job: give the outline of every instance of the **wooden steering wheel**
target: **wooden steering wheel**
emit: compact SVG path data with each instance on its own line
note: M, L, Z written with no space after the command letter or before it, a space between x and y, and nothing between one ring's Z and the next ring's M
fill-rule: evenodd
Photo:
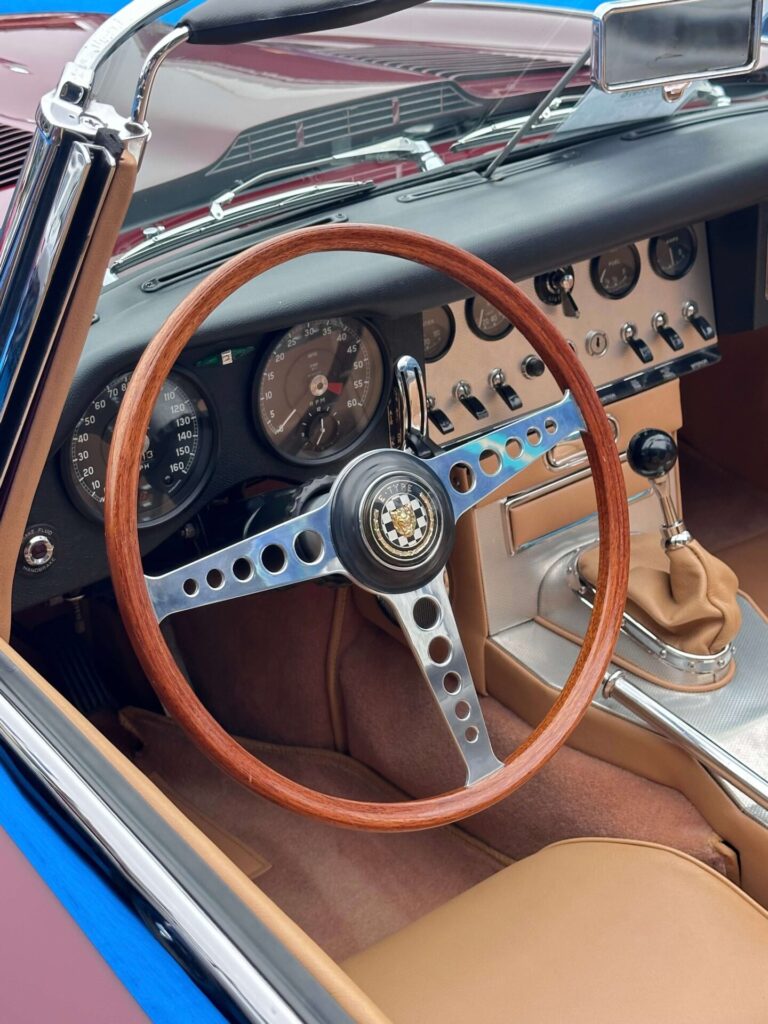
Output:
M106 541L119 608L136 653L161 702L203 752L240 783L284 807L338 825L376 831L404 831L439 826L465 818L502 800L537 772L564 743L586 711L610 663L626 600L629 558L629 525L623 476L610 425L587 374L560 333L512 282L480 259L450 244L410 231L379 226L345 225L301 229L264 242L230 259L198 285L168 319L143 354L124 394L111 444L106 489ZM561 401L425 459L397 450L376 450L352 459L336 478L325 501L313 509L159 577L144 576L137 532L137 493L143 444L159 390L188 341L213 310L239 287L273 267L308 253L355 250L401 257L442 272L490 302L520 330L547 365L564 394ZM357 802L317 792L280 775L239 745L205 709L180 671L158 625L162 619L175 612L327 576L343 576L386 601L398 621L466 765L466 787L433 797L395 803ZM529 738L502 763L494 755L444 583L443 572L453 545L455 521L545 452L582 430L596 490L600 539L600 571L594 608L582 648L560 697Z

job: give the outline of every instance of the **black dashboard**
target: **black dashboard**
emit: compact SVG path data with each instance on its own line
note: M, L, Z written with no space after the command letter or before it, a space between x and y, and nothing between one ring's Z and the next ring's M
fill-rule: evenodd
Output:
M550 374L536 365L526 340L456 285L423 268L386 257L337 254L308 257L278 268L235 293L206 323L185 351L164 388L146 440L140 511L142 549L148 554L167 542L205 544L197 518L202 510L271 480L296 485L337 471L351 455L392 442L388 409L393 365L402 354L415 355L423 363L431 402L431 439L443 445L557 398ZM373 198L346 208L336 219L407 225L461 244L505 270L553 318L583 362L606 403L699 368L717 359L715 326L721 302L709 268L722 263L732 192L716 182L729 158L740 171L743 200L759 192L748 162L722 148L733 125L723 121L635 138L633 132L512 165L498 184L478 184L471 173L436 191L413 184L407 192ZM246 246L240 236L118 278L106 286L33 506L25 543L37 542L31 558L22 549L14 594L15 608L23 609L107 578L101 514L105 459L111 425L129 374L150 337L207 268ZM672 144L705 157L709 146L718 163L683 193L674 179L633 181ZM765 272L764 238L754 239L756 275ZM624 206L617 205L617 179L624 171ZM556 209L546 199L553 180L560 198ZM599 201L593 191L598 162L602 186Z

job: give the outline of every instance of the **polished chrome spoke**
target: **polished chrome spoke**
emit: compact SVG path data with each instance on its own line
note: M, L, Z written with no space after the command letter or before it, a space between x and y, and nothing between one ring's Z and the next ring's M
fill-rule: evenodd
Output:
M146 584L159 621L174 613L268 590L344 572L333 545L330 526L330 502L319 508L289 520L158 577L145 576Z
M500 769L503 765L494 754L449 599L441 574L430 583L414 591L400 595L379 595L390 604L400 624L425 678L463 758L466 768L466 786L471 785Z
M502 427L491 430L429 460L427 464L441 480L450 497L457 519L511 478L557 445L571 438L585 429L583 417L568 391L561 401L536 412L518 418Z

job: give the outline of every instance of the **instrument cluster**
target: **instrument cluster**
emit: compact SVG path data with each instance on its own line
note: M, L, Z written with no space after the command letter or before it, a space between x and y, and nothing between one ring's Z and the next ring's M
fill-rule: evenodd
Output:
M213 368L231 365L245 353L251 354L250 423L261 442L284 462L308 466L330 462L361 442L384 404L391 377L390 360L374 327L354 317L334 317L300 323L270 338L261 353L253 346L211 354L197 361L195 373L178 367L164 383L144 441L137 499L139 528L154 527L182 513L200 493L212 473L215 453L219 447L219 426L200 378ZM127 370L110 379L86 405L60 454L63 481L70 499L81 512L95 520L103 519L108 454L116 418L132 372ZM258 476L258 461L250 460L251 471Z
M704 365L716 340L710 273L704 224L685 227L612 249L579 263L564 265L518 284L552 320L582 362L606 404ZM560 392L546 367L514 325L482 299L476 296L466 301L427 310L422 315L431 437L439 443L448 443L509 418L520 409L532 410L555 400Z
M249 352L249 423L264 447L284 463L310 468L332 462L362 443L378 422L390 391L394 354L375 324L349 315L304 321L245 348L208 355L188 369L179 366L163 385L144 443L138 500L139 526L153 527L181 514L201 492L212 473L220 445L218 421L205 390L205 372L193 368L224 365ZM625 245L572 265L565 265L521 284L522 289L550 315L609 402L618 382L637 391L648 385L647 370L667 373L715 341L704 230L687 227L634 244ZM543 362L511 322L482 297L473 296L464 301L426 310L421 318L431 436L446 443L557 399L559 391ZM60 455L65 488L76 507L92 519L102 518L108 453L117 412L131 375L128 370L111 378L83 409ZM251 468L258 475L258 459Z

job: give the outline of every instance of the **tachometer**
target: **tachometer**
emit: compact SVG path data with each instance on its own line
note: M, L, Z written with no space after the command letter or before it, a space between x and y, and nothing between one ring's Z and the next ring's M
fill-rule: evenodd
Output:
M349 447L364 433L380 405L384 384L384 366L380 346L369 327L353 318L329 318L298 324L278 338L269 351L254 385L254 413L267 439L282 456L298 461L311 461L331 458Z
M629 294L634 288L639 280L641 265L639 253L635 245L631 244L608 251L593 259L590 265L590 272L593 285L600 294L612 300L618 300Z
M155 524L176 514L195 497L205 477L213 447L213 435L208 406L201 393L191 381L173 375L166 380L154 409L144 444L138 496L138 520L140 526ZM80 419L63 454L68 488L76 503L85 511L98 517L103 514L107 460L115 420L131 374L125 373L110 382L89 404Z

